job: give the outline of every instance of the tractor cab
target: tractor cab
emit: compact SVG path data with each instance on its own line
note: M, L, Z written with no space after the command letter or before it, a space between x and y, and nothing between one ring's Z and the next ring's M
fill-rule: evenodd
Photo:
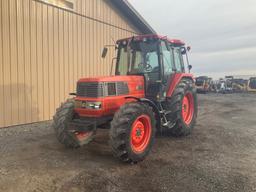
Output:
M187 51L191 48L186 49L183 42L179 40L172 40L165 37L160 36L156 35L143 35L117 41L117 59L115 73L116 76L131 76L143 76L145 83L145 92L146 98L149 98L153 100L164 98L166 97L168 85L172 79L174 74L181 73L185 73L185 62L187 62L188 71L190 71L191 67L188 63Z

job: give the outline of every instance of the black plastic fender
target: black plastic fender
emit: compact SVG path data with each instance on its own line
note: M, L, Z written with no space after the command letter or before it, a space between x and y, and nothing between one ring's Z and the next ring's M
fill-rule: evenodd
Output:
M152 100L145 98L139 98L131 96L127 96L129 97L125 97L125 99L134 99L138 101L139 102L146 103L153 108L154 113L156 114L157 128L161 128L161 115L160 111L158 107Z

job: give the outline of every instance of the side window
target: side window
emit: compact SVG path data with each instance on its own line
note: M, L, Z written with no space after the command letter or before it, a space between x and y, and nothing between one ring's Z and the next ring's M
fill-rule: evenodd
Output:
M132 51L132 58L131 69L129 70L138 70L140 64L143 63L143 57L141 52L139 51Z
M151 71L157 71L159 66L158 65L158 55L156 51L152 52L148 52L146 55L146 63L150 65L151 66L153 70Z
M174 48L174 57L176 69L177 72L183 72L184 71L183 66L182 57L181 56L180 49L178 48Z
M124 47L120 49L120 53L118 54L120 54L119 63L118 74L121 75L127 75L128 68L127 63L128 63L127 61L128 53L126 48Z
M161 44L163 56L164 73L164 75L168 75L173 72L174 64L173 65L173 60L172 51L169 51L167 48L166 43L162 41Z
M141 52L136 51L136 53L134 55L135 58L133 59L135 60L134 63L134 67L137 68L138 68L139 64L143 63L142 54Z

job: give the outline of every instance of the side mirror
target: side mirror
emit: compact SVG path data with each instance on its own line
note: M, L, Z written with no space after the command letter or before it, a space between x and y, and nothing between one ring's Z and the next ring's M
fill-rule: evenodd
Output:
M192 68L192 65L188 65L189 72Z
M102 53L101 57L104 58L106 57L108 50L107 46L106 48L105 46L102 51Z

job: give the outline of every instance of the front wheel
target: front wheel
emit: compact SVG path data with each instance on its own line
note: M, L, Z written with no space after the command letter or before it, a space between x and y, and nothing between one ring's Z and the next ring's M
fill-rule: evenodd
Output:
M59 142L69 148L77 148L88 143L92 140L94 136L94 132L93 131L85 132L70 132L69 129L69 123L74 117L74 101L72 100L68 100L59 107L56 111L56 113L53 118L53 122L52 127L54 128L56 136Z
M156 129L156 125L155 116L152 110L148 105L137 102L129 103L124 105L120 109L115 115L111 123L110 136L110 144L112 148L113 154L123 162L134 163L141 161L147 156L151 149L154 142Z

